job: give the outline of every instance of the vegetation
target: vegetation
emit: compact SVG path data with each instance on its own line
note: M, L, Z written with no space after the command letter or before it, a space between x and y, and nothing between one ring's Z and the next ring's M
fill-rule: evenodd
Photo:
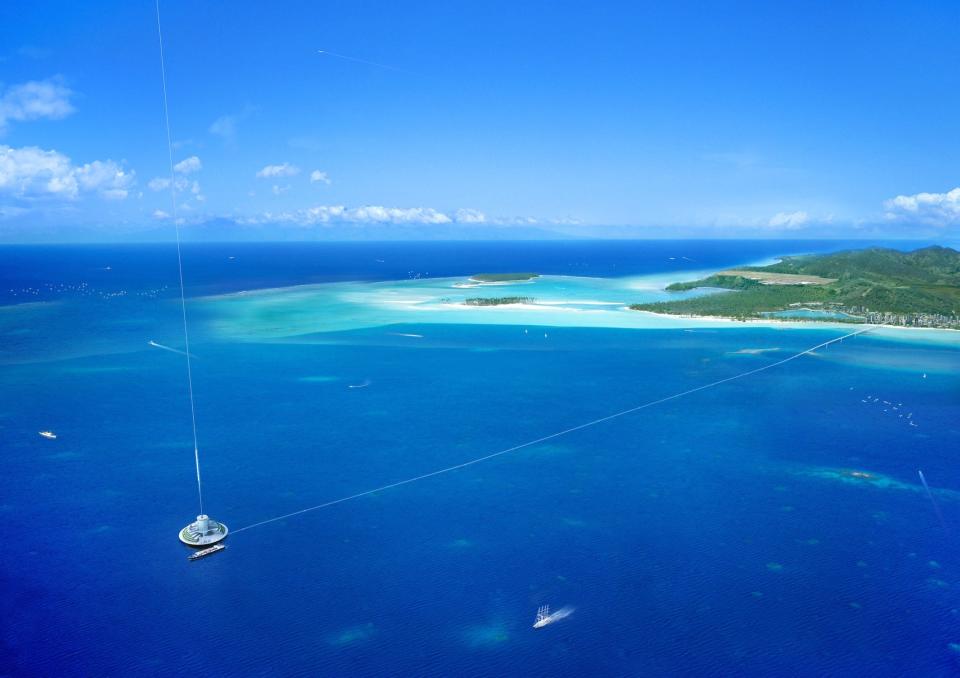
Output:
M522 296L512 296L508 297L488 298L469 298L465 300L465 304L473 306L492 306L516 304L527 304L536 302L534 298Z
M774 265L762 267L743 267L733 275L721 273L696 281L672 284L666 288L671 291L686 291L699 288L719 288L729 291L692 298L630 306L634 309L674 314L721 316L747 319L800 306L807 306L862 316L858 321L937 327L960 327L960 252L945 247L929 247L911 252L877 248L820 255L789 257ZM791 284L784 282L769 284L746 277L750 272L813 276L832 280L823 284Z
M499 282L522 282L531 280L539 277L539 274L526 272L520 273L482 273L474 275L470 278L471 281L484 283Z

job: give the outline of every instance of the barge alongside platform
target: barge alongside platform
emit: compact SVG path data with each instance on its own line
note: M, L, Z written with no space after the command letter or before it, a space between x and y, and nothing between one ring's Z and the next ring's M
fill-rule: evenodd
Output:
M211 555L226 548L226 544L218 543L212 546L195 552L188 556L188 559L192 561Z

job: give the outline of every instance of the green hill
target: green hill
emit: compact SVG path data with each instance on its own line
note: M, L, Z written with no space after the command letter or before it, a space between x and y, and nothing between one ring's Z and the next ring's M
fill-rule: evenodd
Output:
M846 320L935 327L960 327L960 252L946 247L928 247L910 252L879 248L840 252L831 254L788 257L773 265L761 267L741 267L735 271L724 272L696 281L671 284L666 290L679 291L701 288L721 288L729 291L687 299L632 305L634 309L673 314L737 317L746 319L803 307L820 310L826 313L857 316Z

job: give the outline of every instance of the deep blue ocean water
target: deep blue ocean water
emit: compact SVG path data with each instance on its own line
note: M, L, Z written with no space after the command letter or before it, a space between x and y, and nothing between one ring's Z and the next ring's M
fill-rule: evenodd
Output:
M149 338L177 338L178 310L169 293L177 272L172 248L159 246L0 248L5 307L0 312L0 675L221 675L388 676L957 675L960 637L960 474L960 345L863 336L765 372L457 471L233 535L225 552L192 564L175 535L198 512L182 359L144 345ZM192 316L194 370L207 511L234 528L457 463L636 405L767 364L838 335L833 329L635 330L548 328L549 340L516 326L406 325L339 332L320 341L230 342L208 330L209 310ZM190 295L335 280L464 275L487 269L607 276L716 268L788 253L842 248L838 243L653 242L625 243L218 245L187 247L185 264ZM530 628L541 604L575 606L574 616L539 631ZM916 473L921 467L934 490L948 529L941 526ZM45 428L57 431L56 442L37 436ZM395 333L424 334L412 344Z

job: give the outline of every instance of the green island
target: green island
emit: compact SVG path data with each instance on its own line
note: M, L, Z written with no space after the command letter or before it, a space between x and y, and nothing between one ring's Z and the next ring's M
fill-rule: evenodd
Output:
M960 252L947 247L933 246L909 252L880 248L846 251L829 254L786 257L776 264L760 267L744 267L720 272L699 280L670 284L667 291L687 291L700 288L716 288L728 291L690 298L631 305L630 309L685 316L715 316L739 319L772 318L960 329Z
M519 273L484 273L476 274L470 277L470 282L483 283L523 282L532 280L540 276L536 273L523 272Z
M467 298L464 303L471 306L492 306L516 304L525 304L534 303L535 299L531 297L519 296L512 296L508 297L486 298Z

